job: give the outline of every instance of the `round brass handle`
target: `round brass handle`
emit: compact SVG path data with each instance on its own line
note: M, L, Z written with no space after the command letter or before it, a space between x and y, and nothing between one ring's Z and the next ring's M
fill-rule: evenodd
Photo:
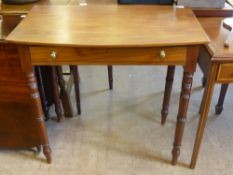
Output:
M51 59L54 60L57 58L57 54L56 51L52 51L50 55Z
M166 56L166 54L164 50L163 50L161 51L160 52L160 59L164 59Z

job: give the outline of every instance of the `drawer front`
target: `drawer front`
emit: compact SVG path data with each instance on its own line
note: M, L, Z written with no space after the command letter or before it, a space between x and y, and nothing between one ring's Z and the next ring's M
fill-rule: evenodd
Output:
M233 64L225 63L227 64L221 64L219 68L217 79L217 82L224 83L228 83L233 82Z
M163 47L153 48L76 48L54 47L30 47L31 61L33 65L57 65L68 64L73 65L71 64L84 65L117 65L154 65L152 64L159 65L167 64L174 65L181 65L185 64L187 49L186 47L169 47L161 48Z

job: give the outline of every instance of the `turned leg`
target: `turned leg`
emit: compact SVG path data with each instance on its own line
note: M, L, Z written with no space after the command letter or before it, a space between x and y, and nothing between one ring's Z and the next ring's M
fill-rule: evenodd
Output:
M112 90L113 88L113 67L112 66L108 66L108 73L109 85L109 89Z
M183 135L184 129L185 124L186 120L187 111L190 98L190 95L192 86L193 74L188 72L184 72L183 76L182 87L182 92L181 92L179 108L177 119L176 130L175 135L175 139L172 152L173 156L172 160L172 164L175 165L177 163L178 157L180 153L180 149Z
M229 84L222 84L220 94L217 105L215 107L215 113L217 114L221 114L221 113L223 110L223 106L225 98Z
M161 120L161 124L164 125L166 121L169 109L169 105L170 99L172 88L174 77L175 70L175 66L168 66L167 70L167 74L165 88L164 96L163 100L163 104L161 114L162 118Z
M187 51L186 65L184 66L184 70L182 84L178 113L177 118L175 135L172 153L172 164L175 165L177 164L177 161L180 154L180 150L183 136L184 130L187 114L188 107L191 94L191 91L193 79L193 73L195 72L198 58L199 51L199 47L197 46L193 46L195 47L189 47Z
M213 93L215 82L216 77L217 73L218 65L214 63L211 66L210 72L208 78L207 83L204 94L203 103L203 107L200 115L198 127L194 146L190 168L195 168L199 151L200 150L201 142L203 137L207 119L210 105Z
M62 111L62 109L60 99L59 93L58 80L56 68L56 66L51 66L51 72L52 80L53 92L55 107L55 111L57 115L57 119L59 123L63 118Z
M44 121L43 111L42 111L40 95L39 94L37 85L35 76L33 72L28 72L28 73L26 76L28 81L30 93L32 100L32 106L36 116L36 122L38 122L39 131L41 142L42 142L43 152L46 158L48 163L51 163L51 150L49 144L48 138ZM37 148L39 152L40 151L40 147L38 146Z
M56 67L58 79L58 83L60 87L60 96L62 103L64 111L65 118L66 117L73 117L73 113L72 106L69 94L68 93L65 86L65 82L62 71L62 67L60 66L58 66Z
M42 145L43 149L43 152L46 158L48 163L51 163L52 161L51 153L51 149L49 145Z
M43 79L41 72L41 70L39 66L35 67L35 72L37 76L38 84L39 87L38 87L40 94L42 104L42 108L45 115L45 120L47 121L49 118L49 107L48 102L46 98L44 86Z
M80 93L79 80L79 76L78 67L76 66L70 66L71 72L73 76L74 80L74 84L75 90L76 100L77 112L80 116L81 112L81 108L80 97Z
M28 87L30 95L31 105L33 113L34 113L35 121L36 122L38 123L37 127L40 141L40 143L43 147L45 157L46 156L48 164L49 163L51 163L51 150L49 146L47 131L45 126L44 117L43 111L41 105L41 101L40 96L38 91L37 82L35 77L33 68L30 61L30 55L28 47L19 45L18 48L18 52L20 57L22 70L25 73L26 79L28 83Z

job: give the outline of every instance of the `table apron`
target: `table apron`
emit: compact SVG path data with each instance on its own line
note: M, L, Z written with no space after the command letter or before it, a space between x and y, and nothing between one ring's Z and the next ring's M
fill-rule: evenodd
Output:
M187 51L187 47L180 46L176 47L162 47L128 48L87 48L83 47L83 48L66 47L34 46L30 46L29 48L31 59L31 64L34 65L183 65L186 63Z

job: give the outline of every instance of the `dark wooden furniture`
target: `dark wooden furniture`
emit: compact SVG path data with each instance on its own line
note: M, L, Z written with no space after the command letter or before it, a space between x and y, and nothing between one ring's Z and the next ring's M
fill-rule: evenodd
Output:
M225 98L229 84L222 84L219 97L218 101L215 107L215 113L217 114L221 114L221 113L223 110L223 106Z
M49 112L49 107L52 105L53 101L53 97L49 97L48 94L53 91L51 91L51 87L49 86L48 85L50 81L47 81L47 77L49 76L43 76L43 73L47 73L48 71L47 69L43 69L43 67L37 66L35 68L35 74L37 78L38 86L39 91L41 99L42 107L45 117L46 122L50 117ZM50 89L48 89L49 87Z
M191 91L193 73L195 72L199 48L203 44L208 43L208 38L190 9L177 9L175 14L173 7L149 6L135 6L100 5L96 6L87 6L83 7L77 6L34 6L27 18L23 20L11 34L7 37L7 41L12 43L17 44L21 59L24 66L23 69L26 74L33 75L32 68L33 65L85 65L152 65L184 65L183 87L180 98L180 104L177 122L173 153L172 163L176 165L180 150L181 144ZM68 28L60 21L58 22L54 19L65 17L71 21L77 21ZM41 100L38 98L33 98L34 106L37 109L41 108L40 103L34 103ZM40 110L36 112L35 117L43 115ZM107 29L105 21L111 21L111 24ZM65 37L64 32L69 33L69 37ZM56 53L56 58L50 55ZM168 19L172 22L167 23ZM48 31L51 35L47 36ZM107 30L113 28L116 30ZM86 37L91 35L93 37Z
M56 72L52 72L52 67L50 71L50 67L44 67L36 66L35 69L35 73L37 77L38 87L39 90L42 103L42 108L45 115L46 120L48 120L49 116L49 106L51 106L53 102L54 104L55 102L55 108L57 115L58 121L60 121L63 115L62 114L62 108L60 104L60 95L62 98L62 102L65 114L65 116L69 117L73 115L71 106L69 96L64 86L64 80L62 76L59 71L62 68L57 68ZM13 30L24 17L26 17L26 14L22 13L10 14L12 13L4 13L1 17L2 21L1 30L1 37L4 42L5 37ZM55 77L57 78L52 78L46 79L48 78L48 74L51 74L51 77ZM57 81L58 81L61 90L60 94L59 91ZM51 98L49 93L53 93L53 94ZM53 73L57 73L54 76ZM50 86L54 87L52 88L52 90ZM52 97L52 101L51 100Z
M69 95L69 91L68 93L65 86L65 81L63 77L63 73L62 66L46 66L46 67L51 70L49 71L51 75L51 82L53 96L55 105L55 109L57 116L57 118L59 122L62 120L63 116L63 108L64 110L64 116L67 117L73 117L73 112L71 103ZM80 92L80 88L79 84L80 78L78 68L77 66L70 66L70 71L69 75L74 77L73 78L73 82L75 91L76 102L77 112L80 116L81 112L81 107ZM112 90L113 88L113 70L112 66L107 66L108 73L109 89ZM42 92L42 98L43 96L43 90L41 90ZM59 88L60 86L60 90L59 92ZM62 101L62 105L61 107L61 103ZM45 104L41 105L44 106ZM43 104L43 99L42 102ZM45 102L46 104L46 99Z
M0 127L0 148L29 148L36 147L39 151L42 144L43 150L48 162L51 162L51 155L50 148L48 144L48 139L44 123L43 115L35 115L42 112L42 107L35 108L36 105L41 105L40 100L40 96L37 89L37 84L36 80L34 76L34 70L30 69L33 73L25 75L23 68L26 64L22 63L19 56L18 50L16 45L7 43L4 39L9 33L21 20L21 15L13 14L10 14L1 16L2 22L1 28L0 55L0 63L1 67L0 72L0 111L2 115L0 115L1 122Z

